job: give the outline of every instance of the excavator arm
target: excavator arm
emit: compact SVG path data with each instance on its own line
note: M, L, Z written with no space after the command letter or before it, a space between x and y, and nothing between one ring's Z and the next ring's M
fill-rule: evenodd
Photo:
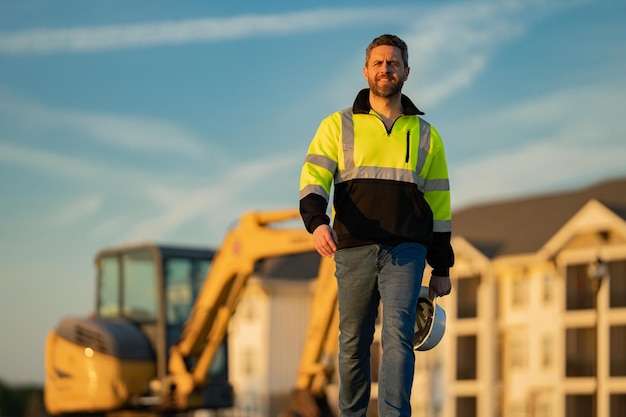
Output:
M305 252L315 250L310 235L304 228L275 227L279 223L300 218L298 209L289 210L260 212L248 212L242 215L237 226L227 234L215 258L192 310L191 314L184 327L180 341L171 347L168 364L168 375L164 381L155 381L153 389L160 394L162 403L167 408L183 410L193 407L193 391L205 383L207 372L228 327L228 323L234 312L238 301L248 279L253 273L258 262L265 258Z

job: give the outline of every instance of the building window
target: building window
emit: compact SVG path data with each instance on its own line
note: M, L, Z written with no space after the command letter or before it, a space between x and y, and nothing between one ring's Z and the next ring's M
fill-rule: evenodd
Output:
M613 377L622 377L626 376L626 325L621 325L617 326L611 326L610 331L610 375Z
M565 369L566 373L566 377L589 377L595 375L596 341L596 329L595 328L572 328L566 329L566 339L565 343L566 349L566 364Z
M542 365L544 368L548 368L552 366L553 360L553 343L551 335L544 335L542 339Z
M257 371L256 366L256 361L258 357L258 352L254 349L250 347L247 347L241 350L241 360L243 373L248 377L252 377L256 375Z
M523 329L516 330L514 328L510 334L509 345L510 356L509 359L509 366L513 369L525 369L528 365L528 340L526 336L526 331Z
M254 297L250 296L246 297L244 296L238 306L238 310L241 311L241 315L246 322L254 322L257 318L259 314Z
M583 264L579 265L568 265L566 272L566 309L571 310L592 309L595 301L595 295L592 290L590 280L588 276L588 264Z
M462 397L456 397L456 417L477 417L477 398L474 396L466 396Z
M525 276L521 276L513 279L512 286L512 295L511 299L513 307L523 307L527 305L528 301L528 280Z
M552 277L551 275L546 273L543 278L543 302L547 304L551 302L553 298L553 288Z
M626 415L626 393L622 393L618 394L610 394L610 417L622 417Z
M610 301L610 307L613 308L626 307L626 261L622 260L623 261L611 262L609 263Z
M457 337L457 350L456 354L457 370L456 375L458 380L472 380L477 378L477 335L465 335Z
M514 401L511 401L510 405L509 406L509 415L512 417L526 417L528 414L528 405L525 400L518 400Z
M594 415L593 410L593 405L594 403L592 395L575 395L571 394L565 396L565 415L568 417L588 417Z
M532 392L529 396L529 405L528 403L529 412L528 414L524 414L524 416L530 415L536 417L553 417L552 403L553 393L549 390L540 390Z
M478 314L477 302L478 304L478 289L480 282L480 276L474 276L469 278L457 279L457 314L459 319L468 318L476 318Z

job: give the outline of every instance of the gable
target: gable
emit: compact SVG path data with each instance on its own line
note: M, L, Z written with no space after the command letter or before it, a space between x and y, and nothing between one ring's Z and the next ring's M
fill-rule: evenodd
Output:
M502 256L532 254L536 253L563 228L566 223L590 201L594 199L619 218L626 221L626 178L601 183L584 189L547 195L486 204L456 211L453 214L453 236L463 237L474 247L490 259Z
M574 249L595 246L599 246L608 243L613 243L626 242L626 221L621 217L593 198L561 228L539 251L539 256L546 259L554 256L556 253L565 249Z

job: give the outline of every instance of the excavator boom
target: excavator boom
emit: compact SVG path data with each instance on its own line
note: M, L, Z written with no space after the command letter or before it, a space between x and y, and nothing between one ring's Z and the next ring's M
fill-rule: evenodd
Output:
M206 373L227 330L228 323L234 312L238 301L248 279L253 273L258 262L266 258L312 251L314 248L310 234L300 226L295 228L281 227L277 224L301 218L297 209L266 212L248 212L242 215L236 228L228 233L215 257L189 318L184 327L181 340L170 348L169 372L168 379L165 384L164 400L170 399L174 400L173 409L185 409L189 407L190 395L197 386L202 385L206 377ZM195 358L195 366L188 368L188 358Z

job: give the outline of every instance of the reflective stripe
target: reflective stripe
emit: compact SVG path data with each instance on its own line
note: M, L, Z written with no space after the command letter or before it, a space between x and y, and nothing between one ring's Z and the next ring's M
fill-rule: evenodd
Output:
M436 179L434 180L426 180L424 186L424 190L425 192L434 191L450 191L449 183L449 179Z
M369 179L392 180L417 184L423 182L413 170L408 170L395 168L375 167L366 166L364 167L356 167L339 171L335 178L335 183L339 183L356 179Z
M433 225L433 232L451 232L452 228L452 224L451 220L434 220Z
M354 158L354 128L352 116L352 108L347 108L341 111L342 135L342 145L344 157L344 170L350 170L355 167Z
M430 150L430 142L431 128L430 124L423 119L419 118L420 124L420 139L418 155L418 160L416 166L416 172L419 174L423 170L425 163L427 157ZM423 187L420 191L424 191Z
M334 174L337 168L337 162L328 157L323 155L307 154L305 159L305 163L310 163L314 165L325 169L329 171Z
M300 200L310 194L315 194L320 196L324 198L328 204L329 198L329 196L325 189L320 185L311 184L306 186L301 190L300 189L300 194L299 196Z

